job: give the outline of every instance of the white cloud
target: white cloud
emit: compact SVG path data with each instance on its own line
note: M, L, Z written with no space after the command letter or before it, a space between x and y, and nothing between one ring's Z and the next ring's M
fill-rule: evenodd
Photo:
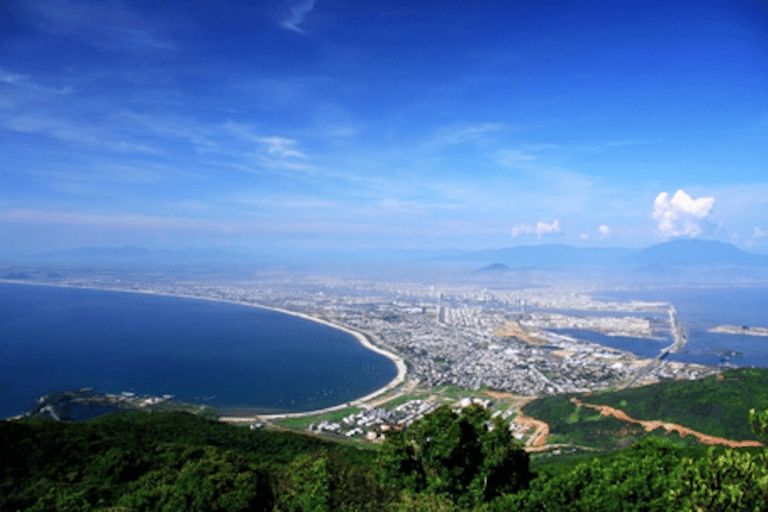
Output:
M512 237L517 237L524 235L536 234L539 239L545 236L560 233L562 230L557 219L556 219L550 224L540 221L535 226L524 224L518 224L513 227L512 232Z
M293 157L306 158L306 156L301 152L295 149L296 141L291 139L277 136L273 136L271 137L257 137L255 140L264 144L267 146L267 150L269 154L276 154L282 157Z
M242 139L256 143L265 146L266 152L270 155L274 155L284 158L292 157L299 158L306 158L305 154L295 148L298 143L296 140L278 136L265 136L259 135L253 132L252 128L247 125L230 121L224 125L227 130Z
M599 236L600 237L605 238L609 236L612 231L609 226L605 224L601 224L597 229L598 235L594 235L589 233L581 233L579 237L583 240L589 240Z
M291 14L280 23L283 28L302 34L307 34L299 25L304 22L307 15L314 9L317 0L307 0L291 7Z
M768 237L768 233L758 227L754 227L752 238L755 239L760 239Z
M706 197L695 199L682 190L678 190L670 201L667 192L663 192L658 195L654 202L653 218L658 222L656 234L662 238L668 238L678 236L685 236L694 237L700 235L703 231L704 220L708 217L715 203L714 197Z

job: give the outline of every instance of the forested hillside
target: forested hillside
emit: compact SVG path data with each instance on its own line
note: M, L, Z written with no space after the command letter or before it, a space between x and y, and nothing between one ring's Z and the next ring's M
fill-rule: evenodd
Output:
M625 435L627 448L591 452L527 454L500 420L477 404L459 411L445 405L401 431L392 431L381 445L366 447L334 442L297 433L245 429L180 412L166 413L118 412L75 424L38 419L0 421L0 449L4 459L0 484L0 510L314 510L590 510L765 510L768 506L768 459L765 448L706 447L692 440L682 443L677 435ZM691 396L730 397L730 406L741 409L749 397L762 400L760 393L752 394L761 371L741 370L729 372L720 380L668 384L628 391L581 398L628 407L630 399L642 404L671 393L679 400L692 402ZM621 428L622 422L584 409L574 417L576 407L567 395L534 402L526 408L526 414L536 414L548 402L552 418L565 415L566 421L551 424L554 431L579 424L579 441L590 441L585 425L593 424L594 434L607 427ZM768 431L768 413L746 412L742 420L745 429L764 442ZM670 418L686 419L685 409ZM731 392L742 389L738 399Z

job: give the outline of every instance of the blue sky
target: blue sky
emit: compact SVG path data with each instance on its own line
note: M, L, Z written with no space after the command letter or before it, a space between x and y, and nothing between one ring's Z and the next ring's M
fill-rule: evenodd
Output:
M640 247L681 235L723 240L756 252L768 252L768 10L758 2L376 1L320 0L258 2L11 0L0 6L0 233L4 252L27 253L84 246L209 247L279 251L387 248L406 249L472 249L551 243Z

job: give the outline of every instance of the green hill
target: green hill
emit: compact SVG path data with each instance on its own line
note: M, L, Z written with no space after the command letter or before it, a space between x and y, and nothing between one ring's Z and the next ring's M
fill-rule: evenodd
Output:
M585 403L610 406L622 410L633 419L644 420L656 420L678 424L703 433L732 440L755 440L747 420L750 409L764 410L768 408L768 369L746 368L725 371L720 375L692 381L669 381L632 389L602 393L561 395L537 399L523 408L523 413L549 423L550 429L550 442L563 442L603 448L615 448L629 445L637 438L648 436L639 425L600 415L597 411L575 405L569 400L575 396ZM686 438L685 444L697 443L693 438ZM653 435L664 435L663 430L657 430Z
M571 403L572 394L539 399L525 406L524 413L549 422L553 441L603 448L601 452L535 456L527 488L487 498L476 488L475 494L415 493L391 475L411 478L414 462L435 463L424 454L434 452L390 439L382 445L363 448L297 433L242 428L183 412L153 413L120 411L82 422L66 423L37 418L0 421L0 510L123 510L263 510L267 511L310 510L458 510L456 503L483 501L473 510L485 512L496 510L765 510L768 505L768 452L763 448L736 449L702 446L691 437L664 436L663 431L647 434L641 428ZM636 389L579 396L585 403L612 405L639 419L660 419L731 439L752 439L747 412L750 408L768 409L768 370L742 369L725 372L721 378L663 383ZM504 430L491 429L481 438L450 435L442 437L437 452L447 475L463 475L468 464L491 465L495 456L516 448L506 441L499 453L485 450ZM452 433L456 428L443 413L441 428ZM515 474L530 474L526 456ZM391 477L382 476L383 461L390 461ZM470 463L467 453L490 453ZM421 440L431 447L436 441L432 432ZM764 435L768 429L768 414L760 418ZM505 471L502 478L515 476ZM403 466L391 467L392 460Z

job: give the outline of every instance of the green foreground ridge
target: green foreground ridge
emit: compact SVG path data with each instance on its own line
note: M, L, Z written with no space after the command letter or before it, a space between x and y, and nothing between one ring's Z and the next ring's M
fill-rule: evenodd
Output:
M589 395L547 397L527 404L522 412L550 424L549 442L556 443L559 449L529 454L501 418L477 403L459 410L446 404L401 430L391 428L381 444L344 442L293 431L242 428L181 411L170 412L116 411L87 421L66 423L36 417L0 421L0 449L4 459L0 484L0 510L98 510L103 511L254 510L275 511L390 510L473 510L477 511L540 510L768 510L768 369L740 369L702 380L670 382L635 389ZM615 406L634 419L673 422L707 434L737 440L759 440L764 446L741 448L703 445L694 438L660 430L646 431L636 425L576 404L572 397L585 403Z

